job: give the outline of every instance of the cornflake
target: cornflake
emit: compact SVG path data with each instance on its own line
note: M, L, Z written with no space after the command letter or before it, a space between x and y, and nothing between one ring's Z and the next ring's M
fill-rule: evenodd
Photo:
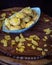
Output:
M16 36L15 39L16 42L19 42L20 41L19 36Z
M34 38L36 36L34 35L30 35L30 38Z
M17 47L19 48L20 47L25 44L21 43L18 43Z
M22 53L23 51L24 53L24 48L19 48L18 51Z
M20 41L18 42L22 42L26 41L25 38L20 38Z
M33 39L31 38L25 38L26 40L31 41Z
M22 52L24 51L25 47L23 43L18 43L17 48L18 46L17 51Z
M27 46L31 47L30 46L33 44L28 43L27 42Z
M45 41L49 38L47 36L44 36L43 41Z
M35 21L31 21L27 23L25 27L26 28L27 28L35 23L33 22Z
M38 42L34 40L32 40L32 44L36 46L38 46Z
M21 48L25 48L24 44L22 47L21 45Z
M6 35L3 37L7 40L11 40L11 39L10 35Z
M50 28L47 28L43 30L46 34L50 34L52 31Z
M3 13L2 12L1 17L5 17L6 15L6 13Z
M42 51L43 49L39 47L37 47L38 52L39 51Z
M7 47L7 43L3 43L5 44L2 46Z
M47 22L51 21L47 18L44 18L45 23L46 22Z
M43 37L47 40L49 38L46 36Z
M6 43L8 41L4 39L3 40L2 38L1 43Z
M44 44L44 47L47 47L47 44Z
M23 35L21 33L20 35L20 42L22 42L26 41Z
M45 51L42 51L42 55L45 56L46 52L45 54Z
M43 38L43 41L45 41L47 40Z
M48 50L49 49L45 49L43 50L47 52Z
M32 35L29 37L35 40L40 40L40 38L36 35Z
M6 47L7 47L7 40L3 39L2 38L1 43L3 43L3 46Z
M17 44L15 42L15 40L11 40L11 44L13 45Z
M34 39L36 40L40 40L40 38L36 35L34 35Z
M16 51L18 51L18 48L16 48Z
M2 21L6 18L5 17L1 17L3 18L0 18L1 21L4 22Z
M37 48L33 45L32 44L32 49L36 49Z

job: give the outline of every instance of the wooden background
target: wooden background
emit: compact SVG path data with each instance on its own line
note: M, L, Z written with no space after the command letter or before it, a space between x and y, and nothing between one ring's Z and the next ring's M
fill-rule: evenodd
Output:
M47 64L47 65L52 65L52 63L50 64L49 64L46 63L52 62L52 56L52 55L50 55L44 58L45 59L35 60L20 60L14 59L10 57L5 56L1 54L0 55L0 65L19 65L19 63L23 65L43 65ZM4 9L7 10L11 10L9 9Z

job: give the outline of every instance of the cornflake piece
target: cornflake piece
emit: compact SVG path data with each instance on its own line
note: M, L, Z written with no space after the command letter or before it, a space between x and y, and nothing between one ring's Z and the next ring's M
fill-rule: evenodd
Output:
M23 20L23 22L27 22L28 23L31 19L31 17L30 16L26 16Z
M34 21L30 21L26 24L25 28L27 28L34 24Z
M42 40L45 41L47 40L43 38Z
M25 38L20 38L20 42L22 42L26 41Z
M38 52L39 51L42 51L43 49L39 47L37 47Z
M47 18L44 18L45 23L46 22L47 22L51 21Z
M1 18L0 19L2 22L5 18L5 17L3 17Z
M10 44L14 45L17 43L14 42Z
M1 17L5 17L6 15L6 13L3 13L2 12Z
M17 47L20 47L25 44L21 43L18 43Z
M3 37L7 40L11 40L11 39L10 35L6 35Z
M16 52L17 51L20 49L16 48Z
M47 36L44 36L43 41L45 41L49 38Z
M52 38L52 35L49 36Z
M28 43L27 46L29 46L29 47L33 44Z
M20 36L21 38L25 38L24 37L21 33Z
M7 43L4 43L3 46L6 47L7 47Z
M48 50L49 49L45 49L43 50L47 52Z
M20 23L20 19L16 17L12 17L12 15L10 20L9 18L9 23L15 27L19 28L17 27L21 28L18 26Z
M1 43L4 43L8 41L4 39L3 39L2 38Z
M52 31L50 28L47 28L43 30L46 34L50 34Z
M11 44L13 45L17 44L15 42L15 40L11 40Z
M45 51L42 51L42 55L45 56L46 52L45 54Z
M16 42L19 42L20 41L19 36L16 36L15 39Z
M27 8L23 8L21 11L29 15L33 14L32 13L32 9L30 7L25 7Z
M15 40L11 40L11 42L15 42Z
M34 35L30 35L30 38L34 38L36 36Z
M24 44L22 47L21 45L21 48L25 48Z
M8 29L11 27L9 21L9 19L7 17L5 20L5 24Z
M27 23L23 22L20 24L21 28L25 28L26 24Z
M24 48L19 48L19 50L18 51L22 53L23 51L24 53Z
M22 28L19 26L11 26L7 28L9 28L9 30L18 30Z
M35 22L37 20L39 16L36 14L34 14L33 19ZM35 15L36 15L36 16L35 17Z
M21 33L20 35L20 42L22 42L26 41L23 35Z
M22 12L18 12L14 15L18 18L23 18L27 15Z
M26 40L31 41L33 39L31 38L25 38Z
M47 40L49 38L46 36L43 37Z
M36 46L38 46L38 42L37 42L34 40L32 40L32 44Z
M47 44L44 44L44 47L47 47Z
M3 39L2 38L1 43L3 43L3 46L6 47L7 47L7 40Z
M33 40L34 36L35 35L30 35L29 37L25 38L25 39L29 41Z
M34 39L36 40L40 40L40 38L36 35L34 35Z
M17 48L18 46L18 51L21 52L23 52L25 48L24 44L22 43L18 43Z
M41 40L40 39L37 35L30 35L30 38L37 40Z
M33 44L32 47L32 49L35 49L36 48Z

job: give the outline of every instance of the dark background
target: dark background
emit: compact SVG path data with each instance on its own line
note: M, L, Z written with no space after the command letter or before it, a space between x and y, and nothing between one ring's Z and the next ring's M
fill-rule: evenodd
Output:
M31 6L32 7L37 6L41 8L42 12L43 12L49 15L50 16L52 16L52 1L50 0L0 0L0 10L3 9L11 7L22 7Z

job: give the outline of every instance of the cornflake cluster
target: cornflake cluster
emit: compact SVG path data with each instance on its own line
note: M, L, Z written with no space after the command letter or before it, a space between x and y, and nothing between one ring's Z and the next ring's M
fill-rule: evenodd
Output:
M11 43L10 41L11 45L12 46L17 45L16 48L16 52L24 53L22 52L24 52L26 47L27 46L31 48L33 49L31 50L36 50L43 53L41 54L44 55L45 55L48 50L49 49L44 48L46 49L44 49L40 47L39 46L38 41L41 39L36 35L31 35L28 37L24 37L21 33L20 36L16 36L13 40L10 35L6 35L3 37L5 38L0 41L3 45L5 47L9 46L8 45L8 42L10 39ZM25 44L24 42L26 41L32 41L30 43L26 43L26 46ZM44 47L48 46L46 45L48 44L44 44ZM46 36L45 37L47 40Z

